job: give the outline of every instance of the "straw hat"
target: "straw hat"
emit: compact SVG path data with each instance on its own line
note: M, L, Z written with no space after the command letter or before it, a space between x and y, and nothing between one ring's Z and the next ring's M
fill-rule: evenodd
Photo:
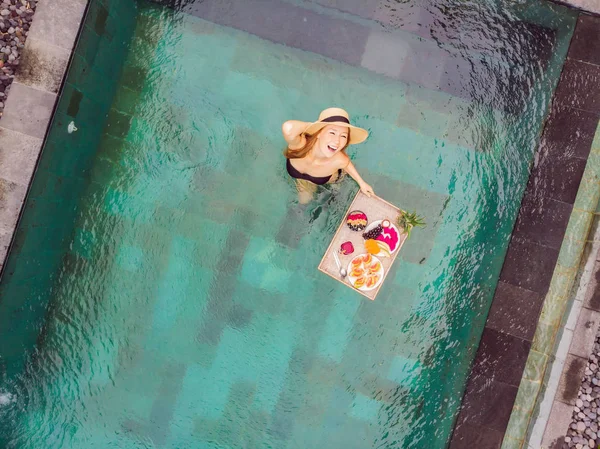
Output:
M335 125L347 127L351 130L348 144L357 144L366 140L368 136L368 131L350 124L348 113L344 109L332 107L324 110L320 113L318 121L311 124L305 129L304 133L311 135L313 135L328 125Z

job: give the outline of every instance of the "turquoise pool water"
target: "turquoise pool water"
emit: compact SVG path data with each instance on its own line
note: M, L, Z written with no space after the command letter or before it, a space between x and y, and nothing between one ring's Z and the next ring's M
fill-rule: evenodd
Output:
M544 4L487 6L430 3L447 31L445 37L423 28L427 7L415 17L415 4L378 3L375 16L360 13L370 3L257 1L252 4L229 1L222 16L215 1L184 5L179 11L152 3L137 2L136 28L102 137L90 167L86 169L73 222L64 223L71 236L56 273L32 357L5 357L0 387L0 441L8 448L308 448L440 448L445 447L500 271L546 108L562 66L574 20L566 10ZM310 120L329 105L343 106L371 135L367 143L348 151L362 175L384 199L425 216L429 226L413 232L374 303L318 272L317 266L357 188L351 180L322 190L312 205L301 207L285 170L280 124L290 118ZM26 307L11 307L11 300L36 301L32 283L13 286L21 255L16 249L0 286L0 311L15 320L26 316ZM256 25L263 7L301 22L331 25L331 43L348 33L337 49L309 42L314 30L266 20ZM36 180L55 187L71 175L52 163L49 150L42 158ZM500 46L483 17L497 24L508 46ZM364 40L354 48L356 30L364 30ZM76 123L83 136L90 120Z

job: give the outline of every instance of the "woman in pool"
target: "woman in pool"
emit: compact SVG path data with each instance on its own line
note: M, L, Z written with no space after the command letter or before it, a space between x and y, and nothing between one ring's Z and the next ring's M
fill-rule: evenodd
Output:
M338 181L342 176L344 172L349 174L358 184L362 192L368 196L374 194L373 189L361 177L345 152L348 145L361 143L367 139L369 133L365 130L351 125L346 111L339 108L330 108L321 112L318 122L310 123L291 120L285 122L282 126L282 132L288 146L284 153L287 159L286 166L288 174L295 179L300 203L305 204L310 203L318 186Z

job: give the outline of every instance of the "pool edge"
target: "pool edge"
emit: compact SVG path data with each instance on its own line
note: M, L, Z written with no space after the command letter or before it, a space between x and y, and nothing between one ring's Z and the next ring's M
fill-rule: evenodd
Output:
M531 348L501 447L507 449L530 447L553 447L559 436L565 436L570 424L574 398L570 401L565 399L564 380L577 377L568 361L574 357L584 361L579 371L583 372L589 353L583 359L571 345L572 339L595 339L597 326L590 325L588 318L593 321L593 314L599 315L585 300L599 247L591 233L598 235L598 220L596 216L600 198L600 126L597 126L590 148L588 158L552 277L549 290L545 298ZM584 39L573 39L569 51L580 55ZM588 26L600 26L600 19L581 15L578 24L586 21ZM596 72L600 72L599 62L577 58L581 62L595 66ZM589 338L585 330L591 327L593 335Z
M531 432L530 424L534 414L539 410L538 397L547 374L547 368L552 362L556 339L568 304L569 292L573 286L600 195L600 128L597 123L600 109L585 102L598 86L572 85L574 75L600 74L599 62L581 57L583 41L590 29L600 27L600 19L581 13L578 21L537 152L536 161L531 173L499 281L499 286L506 284L504 291L497 289L469 377L449 447L455 449L471 447L512 449L524 447ZM564 141L565 127L571 121L573 111L586 117L588 127L595 131L595 140L587 140L578 133L574 142ZM559 190L555 185L570 179L568 163L573 156L575 152L579 163L585 162L585 169L576 185L576 195ZM548 222L557 212L556 204L560 203L562 211L568 210L567 220ZM530 315L526 318L514 316L524 302L536 303L538 308L529 304L521 314ZM561 244L548 247L548 233ZM514 321L521 321L521 328L515 327Z
M74 50L88 5L88 0L68 0L66 5L58 0L48 0L36 11L23 52L23 58L28 61L26 71L21 68L16 73L0 124L0 152L5 153L6 157L0 158L0 201L4 206L0 214L0 277L1 277L26 198L59 97Z
M555 397L558 389L558 379L567 369L564 361L568 355L568 348L574 333L582 332L586 325L580 321L582 309L576 309L579 316L575 316L577 323L576 329L569 329L568 319L573 306L573 301L584 302L576 298L576 282L588 260L583 259L586 246L594 246L589 237L600 196L600 167L596 161L600 156L600 127L599 125L582 181L561 249L561 253L553 274L550 290L545 299L531 351L528 358L502 446L503 449L507 449L529 445L536 441L533 447L546 447L550 436L546 425L550 419L550 409L557 403L565 403ZM595 261L597 254L589 247L588 257ZM552 396L550 403L544 401L546 391ZM588 283L582 279L581 287L585 292ZM551 429L566 434L568 424L563 430ZM569 423L572 410L568 410ZM558 367L558 377L555 373Z
M592 14L600 15L600 3L596 0L549 0L557 4L566 6Z

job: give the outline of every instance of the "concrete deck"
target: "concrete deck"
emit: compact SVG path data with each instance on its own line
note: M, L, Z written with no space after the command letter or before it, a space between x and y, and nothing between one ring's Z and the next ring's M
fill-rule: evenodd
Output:
M13 82L0 125L0 271L4 262L42 146L44 137L49 126L58 95L87 5L87 0L48 0L39 3L22 55L23 63Z

